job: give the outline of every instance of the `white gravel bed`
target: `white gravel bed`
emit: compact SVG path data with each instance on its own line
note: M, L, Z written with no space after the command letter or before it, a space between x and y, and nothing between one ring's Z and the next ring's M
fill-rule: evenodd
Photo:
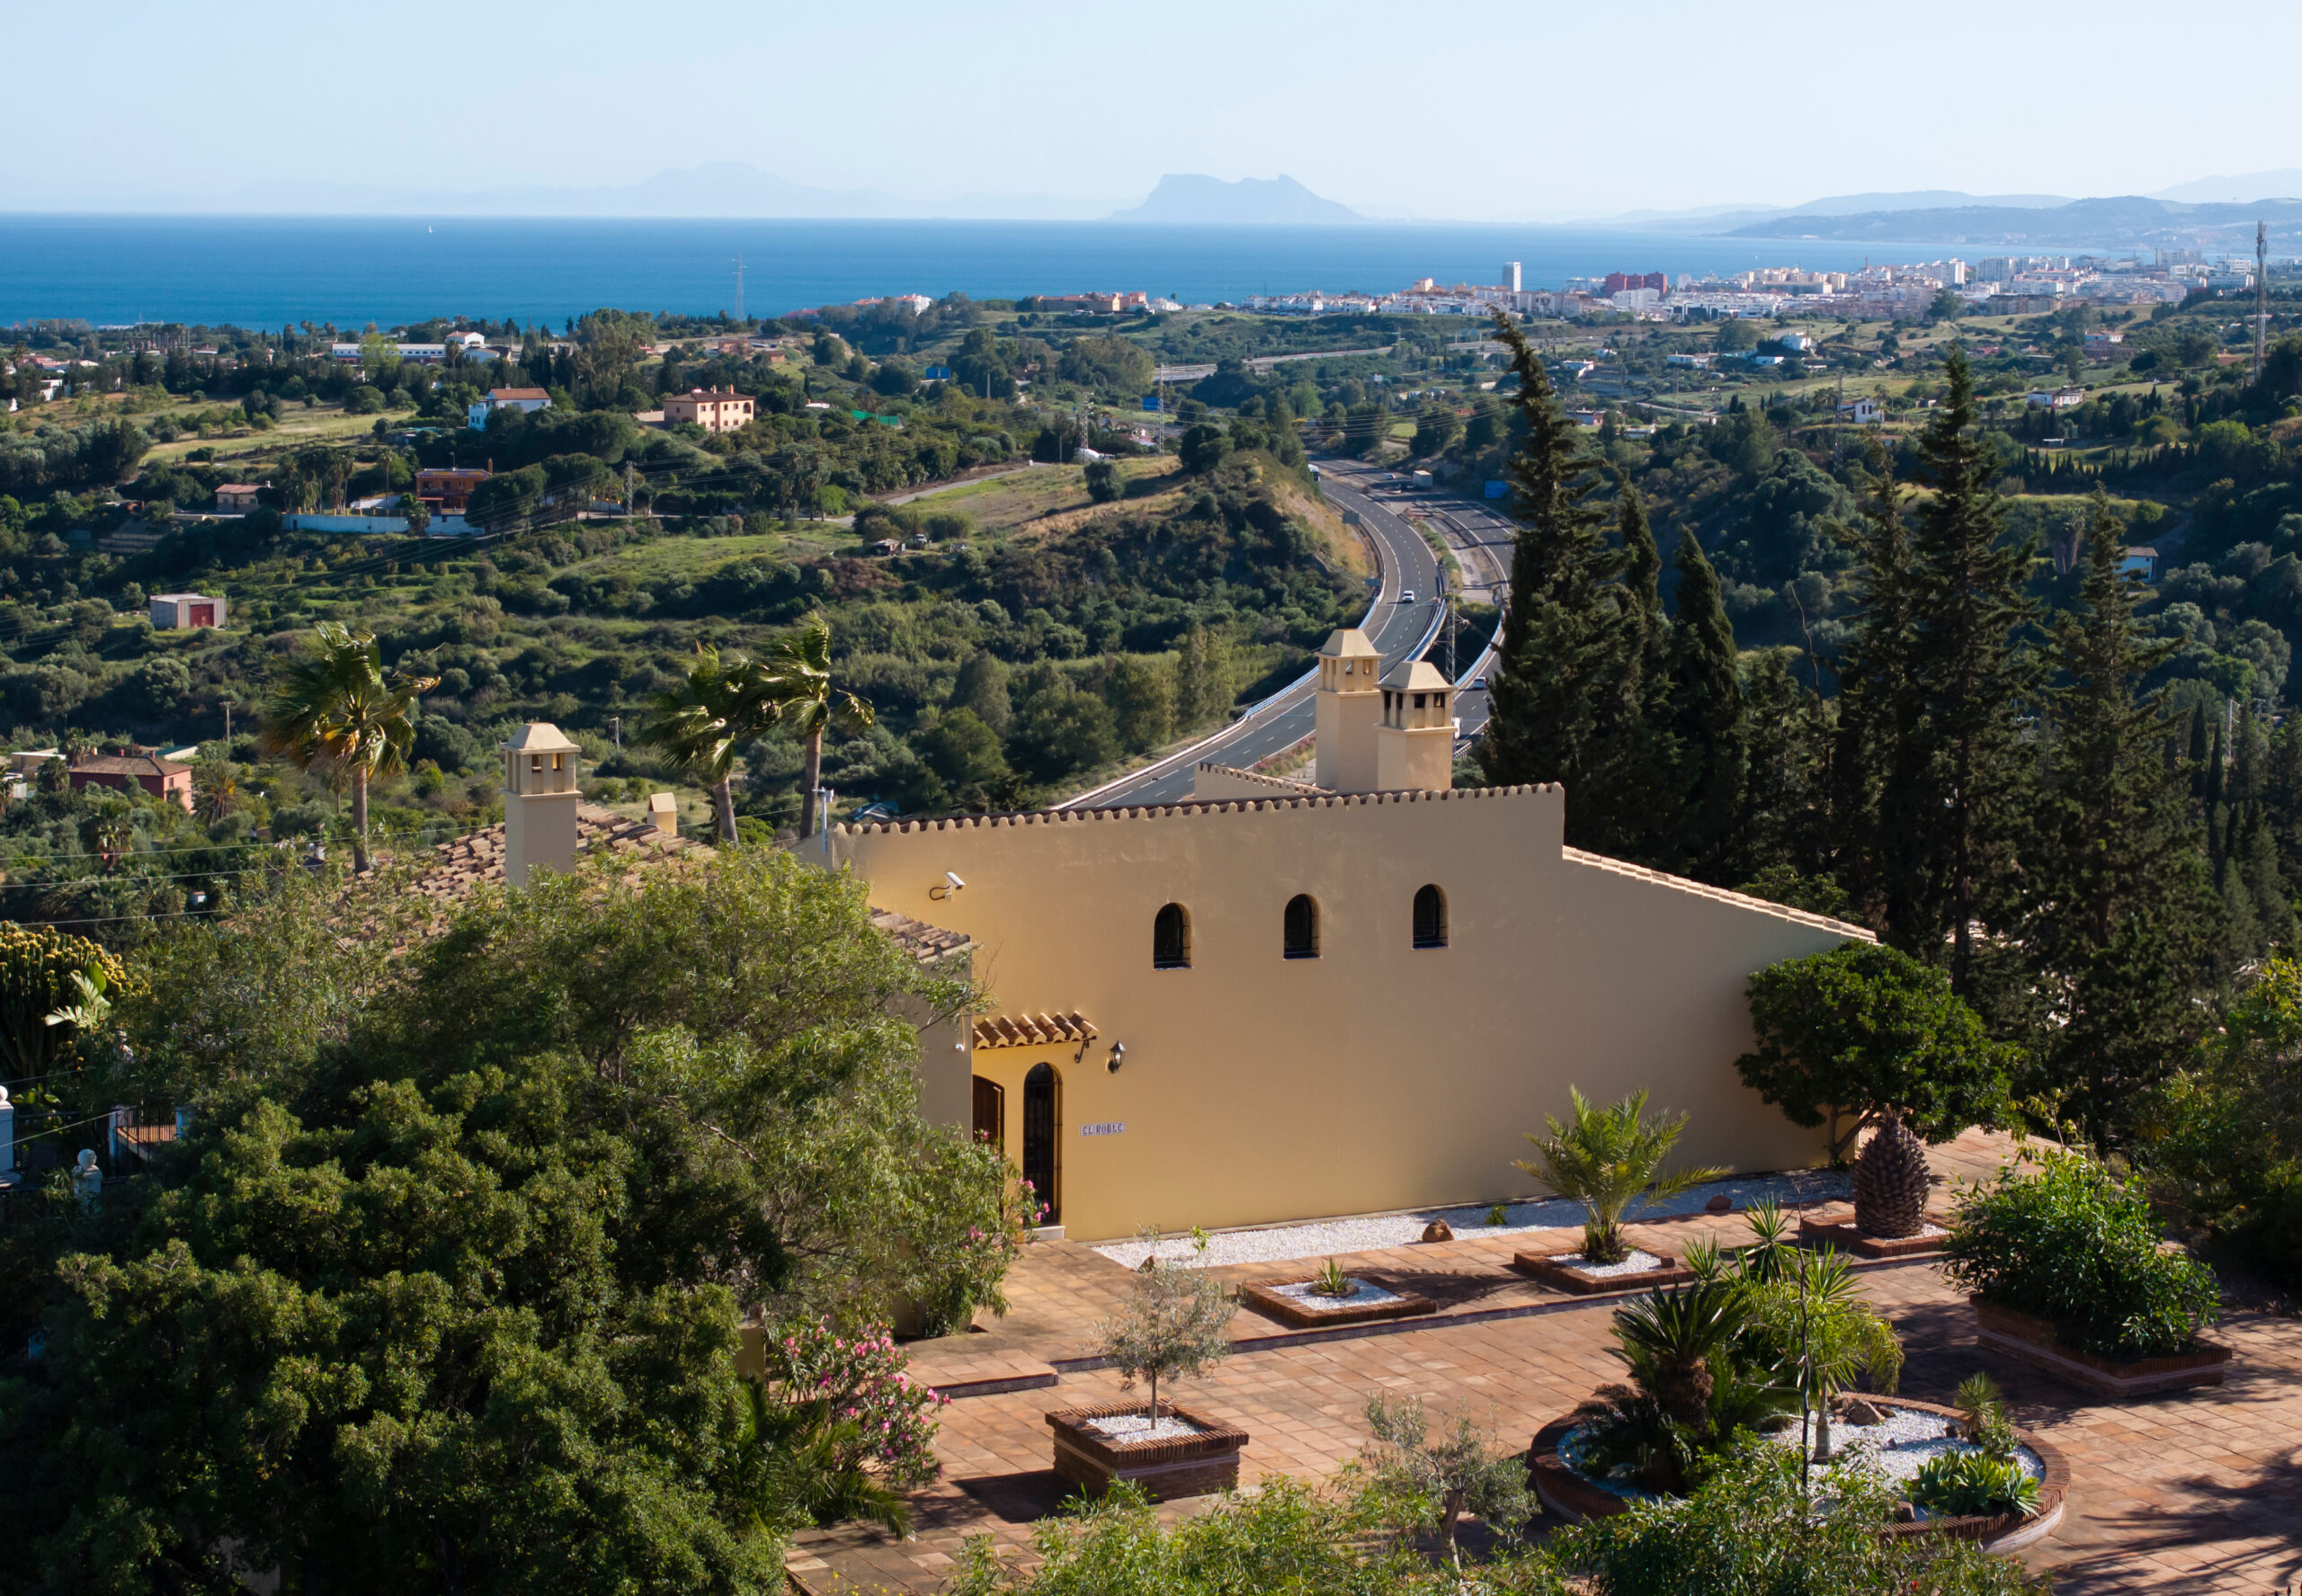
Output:
M1609 1278L1655 1270L1662 1266L1663 1261L1659 1256L1634 1248L1621 1262L1611 1264L1586 1263L1578 1253L1556 1256L1548 1262L1590 1278Z
M1113 1416L1086 1421L1084 1425L1112 1441L1123 1444L1140 1444L1173 1440L1195 1438L1203 1433L1199 1427L1172 1415L1162 1416L1155 1424L1147 1416L1138 1414Z
M1434 1220L1445 1222L1460 1240L1480 1235L1510 1235L1541 1230L1580 1229L1585 1218L1581 1205L1557 1198L1508 1203L1503 1225L1487 1226L1488 1205L1467 1205L1381 1215L1229 1230L1213 1234L1203 1254L1187 1235L1164 1235L1156 1245L1157 1255L1190 1267L1216 1267L1236 1263L1287 1262L1403 1246L1419 1242L1425 1227ZM1785 1206L1846 1200L1851 1189L1846 1174L1811 1171L1803 1174L1728 1178L1696 1187L1658 1204L1634 1203L1625 1217L1631 1221L1703 1212L1713 1197L1725 1194L1737 1211L1769 1198ZM1138 1239L1097 1244L1094 1251L1130 1269L1138 1267L1153 1249Z
M1289 1299L1313 1312L1334 1312L1371 1306L1399 1300L1398 1294L1354 1279L1352 1282L1354 1288L1348 1297L1326 1296L1316 1290L1312 1282L1296 1282L1266 1287L1273 1294Z
M1956 1422L1933 1413L1882 1406L1883 1422L1869 1426L1855 1426L1835 1418L1832 1423L1833 1463L1877 1471L1899 1494L1928 1463L1947 1453L1978 1449L1958 1435ZM1647 1500L1654 1493L1626 1481L1600 1478L1583 1469L1582 1452L1586 1431L1579 1427L1562 1439L1560 1457L1593 1485L1629 1500ZM2044 1480L2044 1462L2030 1447L2017 1446L2013 1458L2032 1480ZM1801 1431L1795 1422L1789 1429L1766 1435L1764 1439L1789 1451L1799 1449Z

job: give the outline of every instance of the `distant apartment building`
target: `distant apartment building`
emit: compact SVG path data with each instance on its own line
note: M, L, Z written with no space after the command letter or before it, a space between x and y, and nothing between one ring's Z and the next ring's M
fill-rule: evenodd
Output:
M1666 291L1669 286L1665 275L1660 272L1639 274L1630 274L1616 272L1606 274L1602 286L1602 294L1609 298L1628 291L1641 290L1653 290L1658 294Z
M485 334L475 331L462 331L448 334L445 343L449 350L461 354L467 358L485 358L487 352Z
M415 472L415 495L427 507L440 514L460 514L467 509L471 492L492 474L482 468L424 468Z
M401 343L392 345L398 359L404 361L426 364L437 364L445 361L448 347L447 343ZM330 345L330 355L336 362L348 364L360 362L363 354L362 344L357 342L335 342Z
M662 405L666 424L693 423L714 433L736 431L754 419L755 399L732 390L714 389L693 389L684 395L666 395Z
M155 595L149 601L151 623L155 629L222 629L227 623L227 602L223 597L188 593Z
M540 388L498 388L491 389L486 397L470 406L468 411L468 424L470 430L484 431L493 412L498 409L514 410L525 414L549 408L550 402L548 391Z

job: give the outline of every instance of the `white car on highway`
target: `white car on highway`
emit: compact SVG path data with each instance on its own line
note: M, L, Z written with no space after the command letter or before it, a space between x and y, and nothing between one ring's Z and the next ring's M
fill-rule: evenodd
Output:
M1415 590L1410 588L1402 590L1397 602L1404 604L1411 604L1417 602Z

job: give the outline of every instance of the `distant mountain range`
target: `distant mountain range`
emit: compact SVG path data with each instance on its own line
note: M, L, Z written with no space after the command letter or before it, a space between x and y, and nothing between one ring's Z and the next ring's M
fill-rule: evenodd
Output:
M2083 247L2251 249L2257 220L2269 224L2273 244L2289 253L2302 236L2302 199L2264 199L2246 203L2193 204L2141 196L2077 200L2047 207L2021 207L1987 201L1938 207L1879 210L1836 215L1798 210L1724 230L1731 236L2023 248L2058 245Z
M1281 175L1271 180L1244 179L1231 183L1201 174L1164 175L1143 204L1111 214L1112 221L1178 225L1341 225L1367 223L1369 218L1338 202L1318 197L1291 177Z

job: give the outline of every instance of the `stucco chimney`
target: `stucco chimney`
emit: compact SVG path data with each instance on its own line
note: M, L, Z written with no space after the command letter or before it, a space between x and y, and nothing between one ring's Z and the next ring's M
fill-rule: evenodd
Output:
M1378 790L1375 734L1381 709L1377 680L1381 663L1379 653L1360 629L1340 628L1333 632L1318 653L1318 685L1315 695L1316 785L1339 793Z
M565 870L572 867L577 849L578 747L550 723L529 723L503 745L505 819L504 871L507 885L517 889L528 884L531 870L539 868Z
M1381 720L1375 732L1377 776L1379 790L1450 790L1452 785L1453 758L1452 686L1436 667L1424 661L1403 661L1380 678Z
M648 817L654 829L668 836L677 836L678 822L675 793L659 792L651 795L648 800Z

